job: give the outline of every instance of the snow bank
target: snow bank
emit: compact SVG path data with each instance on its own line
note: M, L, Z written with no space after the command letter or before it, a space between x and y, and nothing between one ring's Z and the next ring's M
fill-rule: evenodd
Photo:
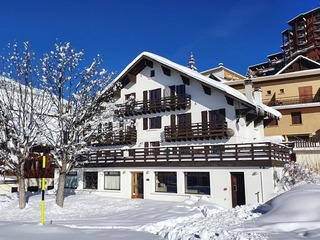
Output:
M303 239L307 238L320 239L320 211L319 213L320 205L320 185L310 184L307 184L292 188L290 191L283 193L257 208L255 212L264 214L256 219L254 223L249 223L245 224L240 228L235 228L234 231L240 231L262 233L268 233L269 239Z

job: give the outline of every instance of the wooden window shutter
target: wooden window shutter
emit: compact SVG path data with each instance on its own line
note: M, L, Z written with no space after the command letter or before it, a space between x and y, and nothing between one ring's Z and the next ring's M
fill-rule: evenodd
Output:
M148 128L148 118L143 118L143 130L149 129Z
M226 120L226 113L225 109L219 109L219 111L220 117L219 115L220 124L223 124Z
M202 111L201 114L202 123L207 123L208 122L207 111Z
M191 113L186 113L186 122L190 127L191 125Z
M172 126L176 125L176 116L175 115L171 115L170 118L170 125Z
M147 102L148 91L143 91L143 102Z

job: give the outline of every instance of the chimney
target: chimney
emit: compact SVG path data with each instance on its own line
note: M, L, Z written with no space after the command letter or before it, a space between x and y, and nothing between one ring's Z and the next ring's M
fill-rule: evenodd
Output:
M256 87L254 90L254 98L257 104L261 106L262 102L262 91L260 87Z
M248 101L252 101L252 82L251 78L246 79L244 80L245 90L245 96L250 100Z
M249 68L246 75L247 77L248 78L244 80L245 90L245 96L249 99L247 100L252 101L252 72Z

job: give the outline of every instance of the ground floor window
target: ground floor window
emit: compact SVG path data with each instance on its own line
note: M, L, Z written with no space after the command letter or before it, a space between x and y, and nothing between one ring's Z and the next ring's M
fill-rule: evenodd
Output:
M84 172L84 188L87 189L97 189L98 175L98 173L96 172Z
M185 192L189 194L201 194L210 195L210 179L209 172L185 172Z
M120 190L120 172L118 171L109 171L104 173L104 188L107 190Z
M155 188L156 192L164 192L177 193L177 176L176 172L156 172L155 175L155 182L156 180Z
M70 172L66 175L65 188L73 189L76 189L78 186L77 172Z

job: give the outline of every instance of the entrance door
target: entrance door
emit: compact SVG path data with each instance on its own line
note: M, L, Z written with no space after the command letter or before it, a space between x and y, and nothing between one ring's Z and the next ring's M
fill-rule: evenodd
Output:
M132 172L132 198L143 198L143 188L144 190L143 181L143 172Z
M246 204L245 199L245 190L244 177L244 173L242 172L235 172L231 173L231 180L232 198L232 207L236 207L238 205L244 205Z

